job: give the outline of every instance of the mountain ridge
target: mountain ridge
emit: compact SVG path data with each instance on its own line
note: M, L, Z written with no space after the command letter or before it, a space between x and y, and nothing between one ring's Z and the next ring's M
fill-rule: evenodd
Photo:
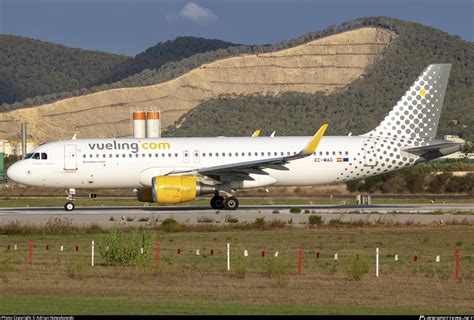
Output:
M330 36L371 27L387 30L398 35L373 63L369 64L359 77L328 94L320 92L293 92L289 87L272 95L265 94L266 90L247 94L231 91L196 101L196 107L179 108L181 102L191 99L197 87L189 84L182 86L188 90L175 98L176 102L170 102L164 114L165 127L170 124L165 134L179 136L194 135L246 135L257 128L270 132L277 129L279 134L310 134L321 118L333 124L329 131L330 134L364 133L374 127L394 105L418 74L431 62L453 62L453 67L440 126L440 134L463 132L470 139L473 135L474 119L468 108L474 103L472 84L474 72L473 44L439 30L419 24L385 17L371 17L356 19L271 46L235 46L204 53L199 53L179 61L170 62L154 70L145 70L126 79L121 80L119 86L131 86L130 91L143 95L142 102L150 97L144 93L144 87L135 85L159 85L176 79L194 70L227 58L251 56L261 56L282 50ZM124 135L125 129L117 131L116 126L130 129L126 116L122 116L121 124L105 121L101 130L115 136ZM127 108L126 96L124 100L107 98L112 110L118 111ZM448 121L460 118L463 126L451 127ZM64 99L57 102L58 110L70 100ZM129 109L135 106L152 106L144 102L137 105L127 105ZM6 121L4 113L2 123L8 124L14 117ZM214 82L212 87L217 87L223 83ZM89 92L84 97L94 94Z

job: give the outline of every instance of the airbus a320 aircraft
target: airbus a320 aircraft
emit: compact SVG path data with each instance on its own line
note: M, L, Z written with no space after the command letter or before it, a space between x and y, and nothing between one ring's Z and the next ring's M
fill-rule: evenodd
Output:
M374 130L359 136L323 136L328 125L323 125L313 137L256 137L175 138L143 139L84 139L61 141L41 145L24 159L11 166L7 173L8 177L16 182L32 186L66 188L68 195L64 210L74 210L75 188L135 188L138 201L174 204L192 200L201 195L213 194L210 204L214 209L236 210L240 202L231 194L239 189L274 186L302 186L335 183L377 175L457 152L460 148L459 144L435 138L450 71L451 64L436 64L428 66L380 124Z

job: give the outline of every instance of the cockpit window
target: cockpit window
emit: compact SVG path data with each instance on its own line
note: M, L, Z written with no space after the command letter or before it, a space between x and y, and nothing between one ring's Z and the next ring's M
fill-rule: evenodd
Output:
M44 160L47 160L47 153L28 153L26 157L24 158L27 159Z

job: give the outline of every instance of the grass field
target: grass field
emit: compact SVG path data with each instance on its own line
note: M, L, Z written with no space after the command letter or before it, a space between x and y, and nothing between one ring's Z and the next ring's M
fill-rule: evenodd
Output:
M0 314L303 314L472 314L474 310L474 231L472 226L453 226L423 227L418 226L388 227L327 226L319 228L284 228L273 230L239 230L167 232L152 229L153 244L160 242L160 260L157 266L154 244L144 262L133 266L107 265L99 253L109 233L105 231L49 232L40 229L31 233L0 235ZM461 248L461 279L455 279L455 249ZM380 278L375 277L375 247L380 247ZM231 244L231 271L226 270L226 243ZM96 242L96 266L91 266L91 240ZM303 244L302 274L298 274L298 248ZM30 238L33 242L33 263L28 263ZM125 236L130 236L130 230L121 230ZM248 250L250 256L244 257L243 250ZM436 255L441 256L441 262L435 262ZM320 251L320 259L316 258L316 251ZM334 253L338 253L338 261L334 260ZM19 250L12 250L15 243ZM60 252L60 246L64 246L64 252ZM393 258L399 254L399 262ZM80 251L74 251L77 244ZM418 261L412 261L415 254Z

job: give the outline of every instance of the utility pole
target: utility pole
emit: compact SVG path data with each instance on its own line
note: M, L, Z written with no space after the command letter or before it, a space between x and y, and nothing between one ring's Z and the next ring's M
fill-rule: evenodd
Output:
M27 124L25 123L21 123L21 127L22 143L22 158L23 160L26 156L27 150Z

